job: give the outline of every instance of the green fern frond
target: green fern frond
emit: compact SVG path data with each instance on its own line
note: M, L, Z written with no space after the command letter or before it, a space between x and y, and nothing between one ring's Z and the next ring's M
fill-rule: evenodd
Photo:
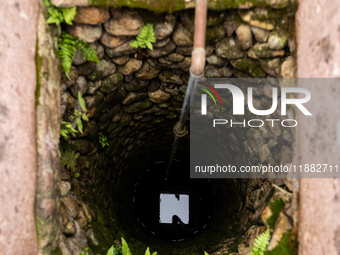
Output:
M76 7L72 7L74 8L60 8L60 12L61 11L63 15L64 21L66 24L70 25L74 24L72 22L76 14Z
M89 45L83 41L79 40L78 38L74 38L70 35L65 32L62 32L61 37L58 44L59 48L59 52L61 63L67 77L70 79L69 74L72 64L72 60L75 56L75 51L80 51L83 55L84 59L86 59L89 61L93 61L98 63L101 64L101 63L98 58L94 49L89 46L91 45Z
M148 246L146 252L145 250L145 255L151 255L150 252L149 248Z
M267 245L269 244L270 236L270 230L268 227L267 230L263 233L258 236L255 240L254 243L254 247L252 246L250 246L251 252L252 250L253 255L264 255L264 253L266 250Z
M135 40L136 41L132 41L130 44L130 46L134 48L138 48L138 42Z
M111 246L106 255L121 255L122 253L122 247L118 245L114 245L112 246Z
M64 152L62 149L60 150L61 154L61 163L62 167L66 167L65 166L69 169L74 172L75 170L76 159L78 158L80 154L75 152L68 148Z
M63 17L62 13L60 13L57 9L53 7L49 7L48 12L50 17L47 19L46 23L49 24L54 24L59 25L62 21L63 23Z
M148 246L146 252L145 250L145 255L157 255L157 252L150 253L150 250Z
M64 22L69 25L72 25L72 22L76 14L76 7L70 8L59 8L55 7L51 4L49 0L44 0L45 5L48 7L49 18L47 19L46 23L49 24L54 24L58 25L63 22Z
M146 48L153 50L153 46L152 43L156 42L156 41L153 24L149 23L148 22L145 26L141 27L141 29L138 35L135 40L130 43L130 46L134 48L139 48L137 47Z
M124 238L123 237L121 238L122 242L122 255L132 255L127 243L126 242Z
M52 6L52 5L49 0L44 0L45 5L48 7Z
M77 38L74 38L68 34L63 31L58 44L61 63L67 77L70 79L69 74L72 64L72 60L75 56L75 53L78 49L83 55L83 57L89 61L93 61L101 64L96 54L95 50L86 43L82 41ZM48 8L49 17L46 22L48 24L54 24L58 25L63 22L69 25L72 25L72 22L76 14L76 7L70 8L58 8L53 6L49 0L44 0L45 4Z
M127 243L123 237L121 237L122 245L115 245L111 246L106 255L132 255L132 254L129 247ZM148 247L145 252L145 255L157 255L157 252L155 252L151 253L149 247Z
M74 38L65 32L62 32L61 37L58 44L59 48L59 52L61 63L67 77L70 79L69 74L72 63L72 60L75 56L75 48L76 42Z
M77 40L76 47L76 49L82 53L83 54L83 58L89 60L87 61L92 61L96 62L101 65L101 63L96 54L96 51L92 48L88 44L83 41L79 40Z

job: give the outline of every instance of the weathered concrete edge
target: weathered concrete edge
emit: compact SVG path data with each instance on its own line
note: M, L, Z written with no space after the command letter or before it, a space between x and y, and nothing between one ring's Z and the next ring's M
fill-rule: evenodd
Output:
M21 254L36 255L37 245L34 218L34 199L36 180L35 135L34 94L36 84L35 65L34 61L36 40L36 30L38 11L37 0L19 0L15 1L2 1L0 11L1 18L0 23L0 140L0 247L0 253L4 255Z
M340 46L338 42L340 34L339 0L320 1L300 0L299 7L296 17L297 41L297 78L340 78ZM340 205L339 201L340 193L340 179L300 179L299 234L299 255L313 254L318 255L324 254L331 255L340 255L340 220L339 215ZM339 137L337 136L340 114L338 110L340 106L340 92L338 86L329 87L325 90L322 86L310 87L305 88L310 90L313 98L321 103L317 105L311 105L307 108L318 118L317 122L310 120L298 111L298 151L299 163L338 164L340 159ZM314 148L323 148L322 153L315 154ZM320 133L327 134L326 138L320 139ZM331 106L324 102L332 102Z
M58 7L89 6L114 7L125 7L146 9L151 11L160 12L171 12L194 8L195 8L195 1L193 0L185 1L187 0L161 0L137 0L133 1L129 0L51 0L52 4ZM208 0L208 9L213 10L220 11L230 9L248 9L254 7L261 7L284 8L290 5L290 1L286 1L286 3L276 4L275 1L265 0ZM291 0L294 2L296 0Z
M59 198L58 189L60 161L59 145L60 127L60 76L58 52L58 28L53 25L46 25L46 19L48 16L47 9L42 0L39 0L38 32L36 58L37 68L36 109L36 114L37 178L37 182L35 211L36 225L38 240L38 254L61 254L58 247L60 234L59 223Z

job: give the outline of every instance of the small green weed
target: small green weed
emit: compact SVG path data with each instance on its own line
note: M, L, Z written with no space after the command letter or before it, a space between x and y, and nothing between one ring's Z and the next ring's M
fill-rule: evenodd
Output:
M81 95L80 91L78 91L78 98L79 104L84 113L82 113L75 109L74 112L74 116L71 116L71 118L72 122L75 118L76 120L77 126L80 133L83 133L83 125L82 120L86 121L90 121L89 120L86 114L87 110L86 106L85 101Z
M74 135L78 132L71 126L73 125L69 122L61 121L60 132L60 133L65 140L69 139L68 138L68 134L71 134L72 136L76 136Z
M89 120L86 114L87 110L86 106L85 101L82 96L79 90L78 92L78 99L80 106L84 112L85 113L82 113L75 109L75 111L74 113L76 117L76 123L77 121L78 130L81 132L79 133L83 133L83 129L82 118L85 121L89 121Z
M102 147L104 148L105 146L109 146L109 143L107 141L107 137L105 136L101 133L99 133L99 141Z
M81 95L81 94L78 90L78 99L80 106L84 112L85 113L82 113L75 109L74 112L74 116L71 116L71 120L73 121L75 117L78 129L80 133L83 133L83 125L82 120L86 121L90 121L89 120L86 114L87 109L86 106L85 101ZM75 136L77 132L72 126L73 125L69 122L61 121L60 134L66 141L68 138L69 133L70 135Z
M85 248L84 252L85 250L85 254L83 253L78 254L80 255L89 255L89 251L88 253L89 249L89 247Z

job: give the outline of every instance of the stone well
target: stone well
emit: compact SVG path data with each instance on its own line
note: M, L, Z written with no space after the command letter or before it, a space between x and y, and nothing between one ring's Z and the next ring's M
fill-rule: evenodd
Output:
M59 101L57 93L49 105L42 101L53 81L55 87L51 90L60 92L60 113L61 121L71 122L75 128L74 110L82 112L78 99L79 92L86 102L88 121L83 121L84 128L83 133L78 132L75 137L61 138L59 146L63 151L67 149L79 154L74 171L65 167L56 170L53 180L58 193L51 189L47 194L42 186L37 187L37 217L38 233L41 237L39 248L43 254L59 253L77 255L89 246L91 254L104 254L111 245L119 243L122 236L127 240L133 252L141 255L147 246L161 254L201 254L205 250L212 254L247 254L256 235L264 231L264 220L260 217L268 203L279 197L287 201L287 209L280 217L285 220L287 229L291 230L293 226L292 196L286 194L294 191L294 187L289 180L258 179L216 180L211 182L215 196L211 221L206 229L197 235L180 242L170 244L145 232L135 218L131 202L134 181L150 163L168 158L174 137L172 130L179 117L188 82L193 40L194 11L190 3L181 7L170 7L161 13L143 9L124 7L87 7L88 3L52 1L56 6L67 7L78 6L73 26L61 26L62 30L90 44L95 50L102 64L84 60L78 52L71 66L70 79L50 65L46 71L46 60L57 65L53 52L56 40L60 33L57 29L45 26L46 10L42 5L40 16L40 26L50 30L41 31L39 39L41 62L40 81L42 85L37 104L38 114L51 118ZM207 25L205 78L254 78L273 77L293 78L295 45L294 30L294 4L287 1L265 2L261 3L236 4L232 6L210 5ZM278 125L256 129L229 129L230 158L238 165L265 163L273 165L290 163L293 159L294 137L295 133ZM139 32L139 28L147 23L153 23L157 40L153 50L131 48L130 43ZM259 109L266 109L271 106L271 85L257 87L253 104ZM189 159L189 135L181 139L178 157L185 161ZM46 215L45 200L55 201L56 209ZM58 136L58 119L53 119L52 128L55 142ZM108 145L104 147L99 143L99 135L106 137ZM58 151L55 147L52 157L58 163ZM44 184L44 171L41 167L38 173ZM272 187L273 182L284 191L278 192ZM288 114L294 118L294 109L288 108ZM277 112L267 117L280 118ZM40 157L40 164L47 159ZM39 139L43 141L44 135L40 134Z

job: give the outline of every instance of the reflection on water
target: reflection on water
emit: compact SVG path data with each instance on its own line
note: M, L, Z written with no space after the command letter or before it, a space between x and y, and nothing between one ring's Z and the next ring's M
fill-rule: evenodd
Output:
M214 197L210 181L201 179L190 179L189 172L189 162L174 160L170 174L167 179L164 179L168 161L155 162L149 166L136 180L132 200L136 220L145 231L164 241L180 241L198 233L205 228L210 220Z
M184 224L188 224L189 222L189 195L181 194L160 194L160 223Z

